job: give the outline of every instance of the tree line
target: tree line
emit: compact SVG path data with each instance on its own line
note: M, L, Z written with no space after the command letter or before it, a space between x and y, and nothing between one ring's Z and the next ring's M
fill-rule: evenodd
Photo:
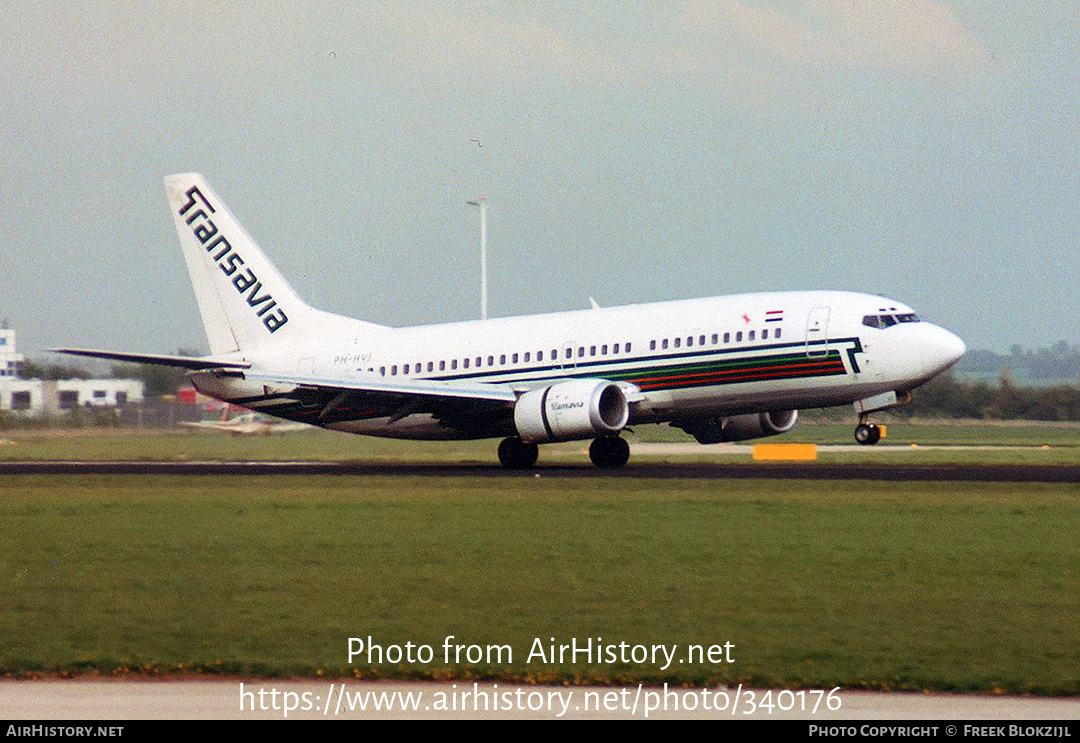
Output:
M1080 421L1080 388L1073 384L1041 385L1019 385L1007 373L992 382L966 377L950 372L935 378L912 393L912 401L897 410L897 414L922 417L1002 420Z
M956 366L956 371L963 376L969 375L985 378L995 378L1006 374L1010 378L1032 384L1075 383L1080 376L1080 347L1070 345L1062 340L1048 348L1026 349L1014 344L1007 355L988 351L969 351Z

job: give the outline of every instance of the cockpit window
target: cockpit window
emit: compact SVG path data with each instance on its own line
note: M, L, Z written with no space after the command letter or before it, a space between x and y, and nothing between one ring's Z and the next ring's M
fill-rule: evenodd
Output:
M915 313L905 313L901 314L880 314L863 316L862 324L869 327L881 329L887 328L900 323L906 323L919 322L920 320Z

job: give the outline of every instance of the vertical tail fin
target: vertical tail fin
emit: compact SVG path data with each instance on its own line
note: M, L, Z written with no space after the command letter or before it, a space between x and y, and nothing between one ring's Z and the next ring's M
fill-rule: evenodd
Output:
M315 311L305 304L228 209L198 173L167 175L164 180L170 206L177 229L212 355L218 356L232 352L245 352L284 339L298 338Z

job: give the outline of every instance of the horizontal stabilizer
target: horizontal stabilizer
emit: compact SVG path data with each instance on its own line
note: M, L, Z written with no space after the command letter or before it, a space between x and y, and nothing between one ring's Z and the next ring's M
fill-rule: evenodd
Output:
M249 363L206 357L191 357L117 352L85 349L68 349L47 349L52 352L132 363L151 364L183 368L191 370L203 370L224 368L237 369L246 369L250 367Z

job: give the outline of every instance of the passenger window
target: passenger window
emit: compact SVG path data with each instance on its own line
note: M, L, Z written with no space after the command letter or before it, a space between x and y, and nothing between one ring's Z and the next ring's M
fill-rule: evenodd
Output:
M656 348L656 341L651 339L650 344L650 350L655 350Z
M724 343L726 344L730 342L730 333L724 333L723 338Z
M753 340L755 339L755 331L751 330L748 335L748 340L752 341Z
M743 334L742 331L738 331L736 334L735 338L736 342L741 342Z
M668 340L663 338L662 343L662 349L666 350L668 347Z

